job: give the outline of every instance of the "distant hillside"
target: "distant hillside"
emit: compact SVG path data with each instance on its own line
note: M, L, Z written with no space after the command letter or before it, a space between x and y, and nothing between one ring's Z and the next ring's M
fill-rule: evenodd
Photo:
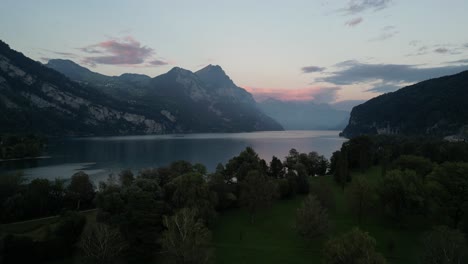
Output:
M290 101L282 101L274 99L269 99L259 103L260 108L267 114L279 122L285 129L292 130L341 130L346 126L349 116L349 112L335 109L327 104L318 104L311 101L306 102Z
M70 61L64 60L53 60L45 66L26 57L22 54L13 50L6 44L0 41L0 121L0 133L38 133L48 135L115 135L205 132L239 132L265 130L282 130L281 125L260 111L248 92L234 85L223 71L216 70L212 75L213 80L179 68L175 68L167 73L155 78L136 74L124 74L120 76L107 76L93 72ZM229 85L218 82L223 78L230 81ZM221 67L209 65L204 71L209 72L211 68Z
M426 135L442 137L459 134L468 123L468 108L466 104L468 97L468 70L458 74L424 81L417 84L406 87L394 92L381 95L353 108L349 122L342 134L347 137L353 137L362 134L393 134L416 135Z

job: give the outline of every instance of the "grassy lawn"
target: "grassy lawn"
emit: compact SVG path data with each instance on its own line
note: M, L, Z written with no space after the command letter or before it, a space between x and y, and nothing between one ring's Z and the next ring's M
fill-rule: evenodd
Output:
M15 223L0 225L0 235L7 233L28 236L36 240L40 240L44 238L48 231L48 229L52 228L57 222L59 218L57 217L48 217L39 219ZM86 228L93 225L96 221L96 210L91 210L82 212L82 213L86 218Z
M273 206L260 212L256 215L254 223L250 223L250 215L243 209L234 210L221 214L213 230L213 241L216 251L217 263L225 264L230 263L321 263L321 254L325 238L307 241L300 237L294 229L295 212L304 197L300 196L290 200L277 201ZM360 225L361 229L369 232L377 241L377 249L385 255L389 263L407 264L412 263L417 263L417 255L421 234L425 229L424 225L415 225L410 228L401 228L378 215L367 215ZM330 236L341 234L359 225L356 217L348 208L345 195L341 188L335 185L331 177L312 180L321 180L325 184L332 184L337 208L330 213L332 228ZM380 176L380 168L372 168L364 174L376 185ZM352 175L357 176L358 172Z

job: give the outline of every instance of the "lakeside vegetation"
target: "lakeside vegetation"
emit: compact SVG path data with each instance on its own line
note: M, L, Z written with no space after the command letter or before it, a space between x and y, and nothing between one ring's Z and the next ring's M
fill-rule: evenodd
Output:
M203 165L179 161L165 167L141 170L136 176L129 170L111 176L95 190L86 174L78 172L67 186L35 179L29 183L2 180L11 178L1 176L0 187L10 192L2 192L2 210L10 209L9 218L1 221L10 222L61 213L59 217L2 226L2 255L5 263L14 263L20 260L53 261L77 259L94 263L151 263L156 262L179 263L401 263L450 263L441 250L450 244L450 259L462 262L466 261L468 224L468 143L420 139L375 136L354 138L343 144L341 149L333 154L330 162L316 153L300 153L293 149L283 161L273 157L269 163L259 158L253 149L248 148L224 165L220 164L214 173L208 173ZM38 209L37 205L55 210L33 214L27 208ZM75 211L96 207L97 210L80 214ZM54 254L53 250L59 243L62 254ZM58 199L42 199L53 194L59 194Z
M44 148L45 144L44 139L34 135L30 135L20 136L16 135L0 134L0 160L17 159L28 158L32 158L40 156Z

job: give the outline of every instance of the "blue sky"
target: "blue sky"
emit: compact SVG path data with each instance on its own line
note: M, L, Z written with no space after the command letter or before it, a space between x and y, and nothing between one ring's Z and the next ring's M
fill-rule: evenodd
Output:
M313 100L327 102L356 99L367 99L412 83L426 79L468 70L468 34L465 29L468 24L468 0L415 0L409 1L396 0L264 1L203 1L147 1L113 0L87 1L44 0L40 1L0 0L0 38L13 48L36 60L44 62L50 58L68 58L94 71L110 75L119 75L125 72L141 73L154 76L164 73L176 65L194 71L208 64L219 64L236 83L254 93L258 99L273 97L290 100Z

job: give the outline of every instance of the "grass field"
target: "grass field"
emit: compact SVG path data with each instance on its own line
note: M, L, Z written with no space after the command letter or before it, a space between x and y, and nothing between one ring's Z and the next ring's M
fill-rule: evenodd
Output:
M36 240L42 240L46 234L48 229L52 228L57 222L59 218L56 216L52 216L54 217L49 217L27 221L20 222L0 225L0 235L7 233L28 236ZM81 212L86 218L86 228L93 225L96 221L96 210L89 210Z
M213 230L213 241L216 251L217 263L223 264L234 263L321 263L321 254L325 238L309 241L305 240L298 235L294 228L295 212L304 198L303 196L288 200L278 201L272 206L258 213L254 223L250 223L250 217L246 211L241 209L231 211L221 214ZM376 215L367 215L360 226L360 228L370 233L377 241L377 248L387 259L391 263L404 264L417 263L417 256L422 232L426 229L424 224L415 225L411 227L402 228ZM357 219L348 208L344 192L332 182L331 177L319 179L333 186L337 208L330 213L332 228L330 236L340 234L349 230L355 226L359 226ZM369 178L371 183L377 184L380 173L380 168L373 168L363 175Z

